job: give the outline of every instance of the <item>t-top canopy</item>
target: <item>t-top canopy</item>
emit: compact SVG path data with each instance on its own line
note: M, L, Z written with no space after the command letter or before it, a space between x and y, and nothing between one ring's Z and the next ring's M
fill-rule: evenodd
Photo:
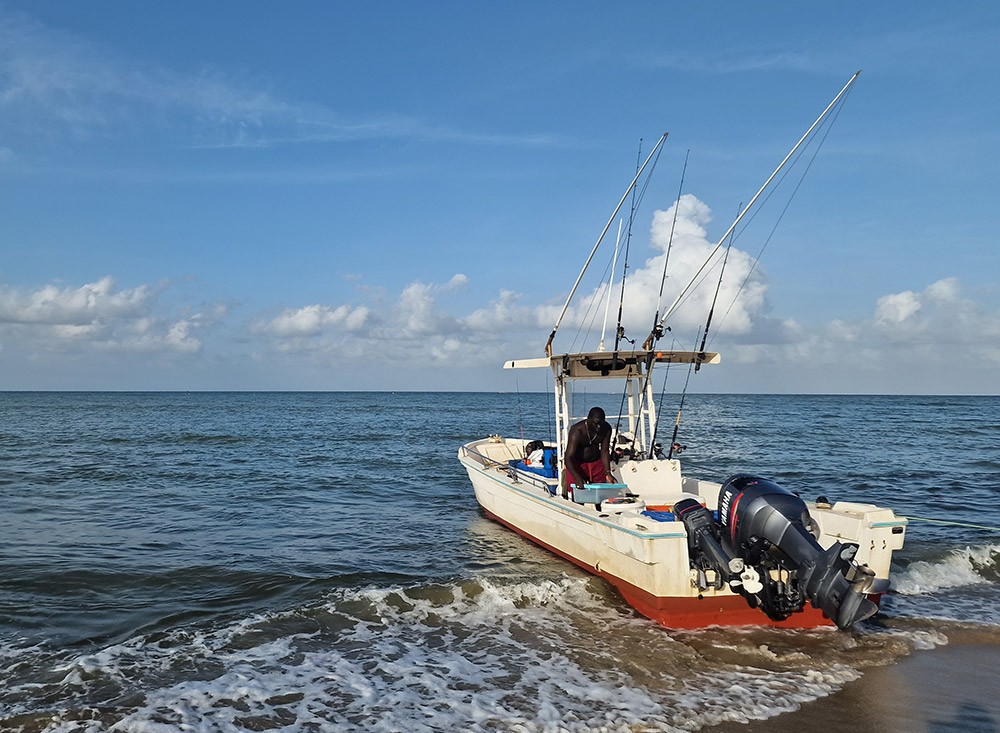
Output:
M504 363L504 369L551 367L572 378L592 378L625 377L641 374L646 366L657 364L716 364L721 362L720 354L712 352L660 350L615 351L605 351L555 355L548 357L511 360Z

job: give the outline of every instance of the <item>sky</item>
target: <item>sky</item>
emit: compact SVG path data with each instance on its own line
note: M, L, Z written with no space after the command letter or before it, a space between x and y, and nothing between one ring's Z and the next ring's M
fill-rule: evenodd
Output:
M698 288L669 319L661 348L693 349L712 309L709 344L723 359L695 376L690 389L705 392L944 394L1000 394L1000 266L994 213L1000 199L1000 6L992 2L693 3L505 2L175 2L0 0L0 390L547 390L545 370L502 370L504 360L540 356L557 315L604 226L612 222L555 338L555 352L597 348L603 330L612 342L620 300L625 337L642 343L658 311L669 305L784 155L856 71L863 70L841 108L745 230L722 249ZM630 199L617 218L610 215L661 133L669 132L629 226Z

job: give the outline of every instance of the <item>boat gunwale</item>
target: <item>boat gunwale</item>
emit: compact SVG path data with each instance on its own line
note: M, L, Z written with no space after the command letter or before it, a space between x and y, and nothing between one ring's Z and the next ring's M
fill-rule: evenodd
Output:
M616 522L602 517L598 514L593 514L581 505L570 502L564 505L560 501L569 501L559 499L551 495L542 496L502 480L502 478L490 473L488 468L481 468L464 460L464 456L460 456L460 462L468 468L471 468L505 488L543 504L561 513L594 522L643 540L660 539L674 539L687 538L686 531L668 533L664 532L642 531L630 529Z

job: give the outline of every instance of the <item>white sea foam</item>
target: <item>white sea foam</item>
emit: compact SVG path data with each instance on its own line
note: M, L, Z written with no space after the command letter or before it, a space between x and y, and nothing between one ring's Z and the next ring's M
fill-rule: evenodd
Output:
M929 650L949 644L949 640L946 634L940 631L931 629L902 629L884 628L866 629L860 626L858 633L865 635L876 634L885 639L895 639L905 646L914 650Z
M996 545L979 546L952 550L945 558L934 561L919 561L912 563L902 571L894 574L892 580L892 587L897 593L908 595L931 593L944 589L991 582L988 578L984 576L984 571L996 575L1000 556L1000 546Z
M188 628L134 639L68 661L57 668L68 711L55 714L45 731L153 733L274 729L289 733L318 730L427 732L443 730L582 731L695 731L721 722L763 720L829 694L861 675L862 666L841 661L847 647L856 661L858 644L883 649L885 637L816 632L725 630L672 634L609 602L601 585L585 576L516 582L485 579L433 586L340 590L323 604L282 613L256 615L215 629ZM80 721L81 710L102 708L92 697L108 686L142 702L114 713L113 720Z

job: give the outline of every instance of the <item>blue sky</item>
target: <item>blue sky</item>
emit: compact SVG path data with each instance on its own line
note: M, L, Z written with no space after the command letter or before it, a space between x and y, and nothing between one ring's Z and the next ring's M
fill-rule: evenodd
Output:
M629 337L642 339L649 330L685 154L690 151L668 274L667 299L819 112L857 69L864 70L773 236L770 231L794 185L786 183L733 248L711 339L724 364L699 372L694 390L720 392L997 393L1000 373L1000 266L993 215L999 199L1000 7L993 3L681 3L507 2L264 3L0 2L0 389L545 389L544 375L501 371L504 359L540 355L555 315L635 168L640 138L646 152L664 130L670 134L632 228L625 323ZM556 340L556 350L596 346L601 321L586 313L587 296L602 297L603 270L612 257L616 223ZM690 349L705 318L717 275L670 322L678 346ZM582 323L588 339L573 341Z

